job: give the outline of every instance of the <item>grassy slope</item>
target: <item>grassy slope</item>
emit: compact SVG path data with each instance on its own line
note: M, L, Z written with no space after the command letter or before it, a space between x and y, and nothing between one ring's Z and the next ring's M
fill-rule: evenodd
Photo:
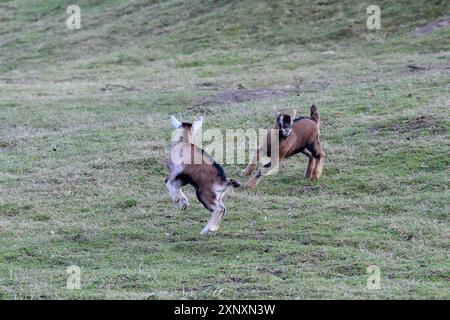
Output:
M79 1L82 12L82 30L73 31L65 29L65 8L73 1L0 1L0 298L420 298L449 298L449 176L449 82L450 36L447 28L421 37L410 37L409 31L450 12L448 1L378 1L382 11L382 31L365 30L366 8L370 3L362 1L279 1L275 4L225 1L106 1ZM265 100L191 108L196 96L216 93L203 85L207 82L220 91L234 89L240 82L248 88L298 86L298 94L280 98L275 103L285 110L295 106L304 113L312 102L318 105L322 118L322 138L327 156L323 177L317 184L300 179L307 160L299 156L286 162L280 173L263 181L254 193L239 189L227 196L228 217L216 236L204 238L198 235L208 216L190 189L187 194L193 204L187 212L179 212L171 203L164 187L165 169L161 164L170 138L169 113L190 120L200 113L206 113L205 128L267 127L271 122L270 108L275 101ZM74 263L82 268L82 291L66 290L66 267ZM380 265L382 290L367 290L366 267L371 264ZM228 176L237 177L243 166L226 165ZM108 84L120 84L137 90L101 90ZM407 64L426 66L426 71L410 71Z

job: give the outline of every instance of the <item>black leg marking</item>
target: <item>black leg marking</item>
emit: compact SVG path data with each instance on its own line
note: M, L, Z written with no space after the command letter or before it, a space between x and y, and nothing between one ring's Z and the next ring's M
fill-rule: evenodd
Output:
M316 159L320 159L321 158L321 154L317 149L315 144L308 144L306 147L307 150L311 152L311 153Z

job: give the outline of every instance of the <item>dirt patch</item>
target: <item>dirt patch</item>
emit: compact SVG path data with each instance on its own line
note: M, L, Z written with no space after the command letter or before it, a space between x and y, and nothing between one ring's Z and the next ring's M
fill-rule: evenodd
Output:
M361 265L356 263L350 263L352 264L345 265L341 265L336 268L336 271L340 274L342 274L348 276L352 276L364 274L365 270L364 266Z
M446 17L440 18L425 25L417 28L411 32L411 35L418 36L423 36L428 34L436 30L444 28L449 28L450 26L450 16Z
M187 112L195 115L200 114L209 115L213 113L212 109L206 105L195 105L187 108L186 109Z
M309 185L298 188L292 188L288 189L289 192L298 193L307 193L315 191L322 190L326 188L326 185Z
M15 141L10 141L6 140L8 141L0 141L0 149L5 148L11 148L17 145Z
M248 101L266 99L275 99L290 94L294 94L298 92L294 89L282 89L263 88L259 89L252 90L248 89L238 89L226 91L211 95L195 97L195 101L201 106L216 104L223 104L238 103Z
M123 85L113 84L106 84L105 87L104 87L99 90L104 91L141 91L140 89L133 87L128 87Z
M390 130L395 131L402 133L412 131L419 130L425 128L431 128L435 123L435 119L429 116L421 116L416 118L415 118L402 122L396 124L391 127Z
M391 131L400 133L404 133L413 132L425 129L432 133L438 133L443 131L444 129L441 123L438 119L428 115L423 115L411 119L397 120L393 123L389 123L373 127L371 131L375 133L379 131Z
M449 62L442 62L438 63L434 63L432 64L422 65L410 64L406 66L408 71L411 72L429 71L442 70L448 70L450 69L450 65Z
M406 123L406 125L401 125L401 123L398 127L394 127L400 132L403 132L414 131L422 129L426 129L431 133L436 134L445 132L445 129L441 121L436 119L436 118L428 116L421 116Z
M202 90L219 90L220 86L220 84L216 82L206 81L204 82L198 83L196 86Z
M157 253L161 251L157 248L143 248L142 251L143 253L148 254Z
M238 275L239 276L233 276L228 278L228 280L229 280L234 283L240 284L250 282L249 280Z

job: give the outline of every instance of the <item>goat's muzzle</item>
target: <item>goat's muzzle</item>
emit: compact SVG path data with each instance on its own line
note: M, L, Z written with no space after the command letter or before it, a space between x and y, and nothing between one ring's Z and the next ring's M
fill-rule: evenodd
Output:
M292 130L291 128L287 129L281 129L281 132L284 137L288 137L290 134Z
M231 186L235 188L241 187L239 186L241 185L240 182L235 179L234 179L230 178L232 179L227 180L227 186Z

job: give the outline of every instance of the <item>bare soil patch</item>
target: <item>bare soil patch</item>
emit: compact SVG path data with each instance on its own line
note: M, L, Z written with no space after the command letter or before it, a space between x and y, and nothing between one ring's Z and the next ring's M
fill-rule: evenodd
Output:
M410 72L431 71L442 70L450 70L450 61L444 61L446 62L434 63L425 65L411 64L407 65L407 70Z
M7 140L3 141L0 140L0 149L7 148L11 148L17 145L18 144L14 141Z
M113 84L106 84L105 87L101 88L101 91L140 91L140 89L133 87L128 87L123 85Z
M202 106L216 104L223 104L238 103L248 101L266 99L274 99L290 94L294 94L298 91L291 89L282 89L262 88L253 90L247 89L238 89L226 91L211 95L203 96L199 96L195 98L197 104Z
M391 130L403 133L424 129L428 129L431 133L437 133L442 132L442 125L438 120L430 116L424 115L402 122L398 123L392 126Z
M419 36L423 36L428 34L436 30L444 28L449 28L450 26L450 16L440 18L425 25L417 28L411 32L412 35Z
M293 188L289 189L289 192L300 193L307 193L325 189L326 187L326 185L325 185L321 184L323 185L308 185L298 188Z
M430 133L441 133L444 129L440 121L434 117L427 115L422 115L414 118L397 121L377 126L372 128L372 132L385 131L391 131L401 133L405 133L418 131L423 129L427 129Z

